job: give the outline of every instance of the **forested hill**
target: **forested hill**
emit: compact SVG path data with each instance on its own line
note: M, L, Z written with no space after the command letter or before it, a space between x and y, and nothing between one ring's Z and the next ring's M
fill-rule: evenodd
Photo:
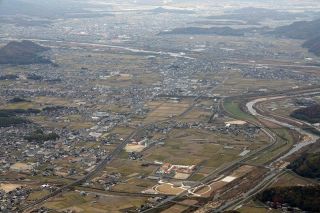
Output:
M303 21L295 22L291 24L286 26L282 26L277 28L272 32L271 33L275 35L294 39L302 39L307 41L303 44L303 48L308 48L309 51L319 56L320 56L320 19L316 19L318 20L308 21Z
M44 47L37 44L31 41L28 41L24 40L20 42L14 41L10 42L6 45L4 47L0 48L0 64L5 64L24 65L29 64L46 63L50 63L50 60L47 59L41 56L40 54L50 49L51 48Z
M320 56L320 35L316 37L305 42L303 45L304 48L308 48L310 52L311 52L317 55L318 56Z
M289 25L276 28L276 29L271 33L279 36L288 37L286 38L301 39L308 40L315 37L316 36L320 36L320 19L316 19L318 20L308 21L303 21L295 22Z
M296 110L291 113L291 116L297 119L303 120L312 123L319 123L320 121L320 104L316 104L308 107L302 108Z

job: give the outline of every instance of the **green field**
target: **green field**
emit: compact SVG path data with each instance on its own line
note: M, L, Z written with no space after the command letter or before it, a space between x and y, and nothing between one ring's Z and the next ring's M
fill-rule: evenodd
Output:
M101 213L106 212L120 212L124 209L128 208L137 207L145 202L145 198L139 197L122 197L99 194L97 198L96 195L97 194L88 192L88 195L82 196L79 192L71 191L73 192L68 192L60 196L58 196L51 200L46 202L44 206L48 208L53 209L60 212L65 211L79 212L88 213L97 212ZM113 205L105 205L109 203Z
M253 116L247 113L242 111L239 102L234 100L226 99L223 104L224 108L227 112L228 113L233 117L237 119L249 121L256 121L256 118Z
M284 128L279 128L281 129L275 129L271 130L277 135L277 143L270 149L266 152L263 153L256 159L251 160L251 163L259 164L263 164L268 162L275 158L276 157L290 149L293 145L294 141L293 137L288 130Z

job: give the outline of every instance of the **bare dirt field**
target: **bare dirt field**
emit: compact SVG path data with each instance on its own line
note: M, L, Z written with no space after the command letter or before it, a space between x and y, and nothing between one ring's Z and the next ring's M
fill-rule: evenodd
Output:
M11 184L7 183L9 184L0 184L0 189L5 191L7 193L16 189L22 186L23 185L17 184Z

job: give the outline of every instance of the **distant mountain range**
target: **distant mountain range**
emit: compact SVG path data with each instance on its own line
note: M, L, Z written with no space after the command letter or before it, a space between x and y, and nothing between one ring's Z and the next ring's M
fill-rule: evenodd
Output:
M320 19L316 19L318 20L308 21L303 21L295 22L291 24L286 26L282 26L277 28L273 31L270 33L278 36L296 39L302 39L307 41L303 44L303 47L308 48L309 51L319 56L320 56Z
M90 4L90 1L80 0L0 0L0 16L17 16L15 15L30 17L34 17L43 18L51 20L53 19L68 18L88 18L108 16L111 15L112 6L106 5L101 6L101 4L93 5L95 4ZM100 12L92 11L88 10L87 8L93 8L104 9Z
M233 36L243 36L244 34L245 33L241 30L234 29L229 27L213 27L209 28L195 27L187 27L183 28L176 28L170 31L161 32L160 34L177 34L200 35L214 35Z
M307 40L303 45L304 48L308 48L308 50L318 56L320 56L320 35L312 39Z
M31 41L28 41L24 40L20 42L14 41L10 42L6 45L4 47L0 48L0 64L12 64L17 65L38 64L51 63L51 61L47 59L40 55L42 53L46 51L50 50L50 48L44 47L37 44Z
M247 7L243 8L227 12L222 15L210 16L206 18L218 20L220 19L227 20L240 20L245 21L249 24L254 24L258 25L258 23L267 19L278 20L293 20L298 17L302 17L306 15L305 14L299 13L293 13L271 9L261 8L250 7Z
M157 13L167 13L182 14L193 14L196 12L192 10L178 9L169 9L162 7L158 7L149 11L152 11L150 12Z
M176 28L172 30L168 31L164 31L158 34L161 34L159 35L172 34L176 34L195 35L210 35L229 36L243 36L247 33L260 32L265 30L265 28L254 28L256 27L249 28L245 28L237 29L229 27L212 27L208 28L200 27L186 27L184 28Z
M318 20L308 21L303 21L295 22L289 25L276 28L272 33L273 34L280 36L296 39L302 39L307 40L319 35L320 37L320 19L316 19Z

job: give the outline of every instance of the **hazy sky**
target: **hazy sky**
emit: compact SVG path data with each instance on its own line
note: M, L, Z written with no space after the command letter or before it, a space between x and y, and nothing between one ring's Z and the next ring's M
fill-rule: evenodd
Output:
M199 9L208 9L216 7L219 8L232 8L236 9L242 7L250 6L261 7L269 7L280 9L297 9L306 8L312 10L320 9L319 0L0 0L0 15L15 15L15 14L46 17L58 17L68 12L75 13L84 12L89 8L99 8L105 10L111 9L113 5L117 10L120 8L130 9L130 5L133 7L138 7L143 5L156 6L162 6L191 7Z

